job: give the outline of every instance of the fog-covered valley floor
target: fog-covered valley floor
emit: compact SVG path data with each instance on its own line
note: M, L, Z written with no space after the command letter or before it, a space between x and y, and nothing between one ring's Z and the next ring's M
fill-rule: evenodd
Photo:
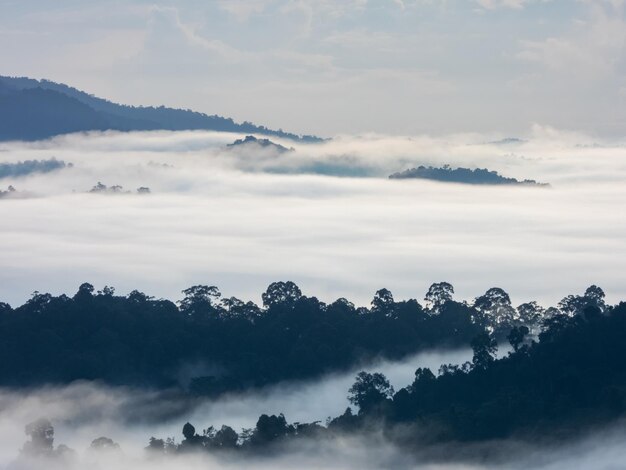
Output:
M0 178L0 190L12 185L18 192L1 200L0 300L20 305L34 291L72 294L81 282L90 282L98 288L112 284L121 294L137 289L160 298L179 299L181 290L195 284L218 285L224 294L258 302L260 294L271 281L290 279L306 293L327 302L343 296L359 305L368 305L375 290L385 286L399 298L421 297L432 281L445 280L454 284L459 298L471 299L496 284L510 292L514 303L530 300L553 306L566 293L577 293L593 283L603 286L610 302L626 294L619 272L626 261L626 253L620 249L626 233L625 196L626 161L622 142L603 142L581 135L535 126L523 140L501 141L497 137L470 134L439 137L340 136L320 144L301 144L273 139L293 151L282 152L257 146L227 147L238 135L209 132L171 132L75 134L37 143L1 143L0 164L55 158L73 166L47 173ZM388 174L422 165L444 166L489 168L505 176L550 183L550 187L460 185L421 180L387 180ZM87 194L99 182L107 186L121 185L130 194ZM138 187L149 187L152 194L135 194Z

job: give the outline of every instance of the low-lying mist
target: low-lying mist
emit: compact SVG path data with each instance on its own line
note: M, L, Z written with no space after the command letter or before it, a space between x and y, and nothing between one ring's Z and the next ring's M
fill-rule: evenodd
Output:
M72 469L95 468L105 470L144 469L171 470L203 468L300 469L334 468L339 469L378 469L382 468L426 470L442 469L562 469L619 469L626 456L622 441L626 436L622 424L569 443L550 444L549 436L532 445L514 439L476 444L454 443L410 451L396 447L375 431L359 435L336 436L332 439L304 439L289 443L275 452L271 449L258 454L220 452L196 454L154 455L144 450L151 436L173 437L180 442L182 425L189 420L199 429L224 423L239 427L252 427L260 414L284 412L291 421L324 421L324 417L341 411L349 404L342 398L354 377L354 371L326 377L317 382L285 384L244 394L185 404L166 392L154 392L101 386L90 383L79 383L66 387L20 391L0 390L0 467L9 470ZM410 382L417 367L429 367L436 371L441 364L463 362L471 356L468 350L423 353L400 362L377 361L364 369L382 371L398 389ZM55 427L55 447L66 445L71 449L50 457L29 457L19 452L27 438L23 433L24 425L42 416L49 418ZM119 449L96 450L90 447L91 441L104 435L119 444Z
M0 469L14 461L25 440L24 425L42 417L49 419L55 427L55 445L63 443L88 458L94 458L93 452L83 453L94 439L105 435L120 444L125 460L112 468L122 468L145 457L144 450L151 436L172 437L180 441L182 425L189 420L200 429L227 424L238 430L253 427L261 414L284 414L291 422L325 422L327 417L341 414L348 406L347 391L359 370L383 371L393 385L400 389L412 382L417 367L428 367L435 371L443 364L460 364L471 358L471 350L449 350L422 353L398 362L380 360L340 374L332 374L315 381L296 383L285 383L245 393L228 395L213 399L183 397L175 392L161 392L100 385L94 383L82 382L63 387L49 387L27 390L0 390ZM347 441L331 451L343 455L354 469L360 460L351 461L358 447L356 440L350 446ZM166 469L173 463L162 462ZM310 457L313 461L317 456L313 452ZM298 449L297 453L311 449ZM385 447L391 446L378 442ZM108 456L115 459L119 456Z
M255 300L271 281L289 279L328 302L343 296L366 306L377 289L387 287L399 298L421 297L434 279L453 283L460 298L467 298L496 285L515 293L514 303L534 299L548 305L557 302L562 292L579 292L592 283L604 286L610 303L626 295L619 273L626 262L622 241L626 235L624 211L626 164L621 143L597 142L586 136L535 127L523 141L498 141L496 136L464 135L441 137L340 136L315 146L273 139L296 151L279 153L270 150L226 147L240 135L206 132L95 133L70 135L35 143L8 142L0 146L0 163L57 158L74 166L49 173L2 179L30 197L4 198L0 204L2 222L0 264L0 300L19 305L35 290L71 294L85 280L97 286L114 285L120 293L138 289L155 296L178 299L182 289L195 284L216 284L225 294ZM419 180L389 181L387 175L422 164L488 168L506 176L550 183L552 188L482 187ZM110 187L118 184L131 194L87 194L99 182ZM152 194L136 194L139 187L149 187Z

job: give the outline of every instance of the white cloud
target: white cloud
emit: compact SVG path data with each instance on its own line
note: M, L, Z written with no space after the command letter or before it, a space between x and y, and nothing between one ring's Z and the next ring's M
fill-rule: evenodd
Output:
M537 62L551 70L566 74L573 80L589 78L606 77L616 72L616 67L626 59L624 55L624 46L626 42L626 21L621 13L622 9L620 5L612 2L589 2L590 15L588 19L574 22L572 28L566 35L559 37L549 37L540 41L521 41L521 50L518 55L520 59Z
M475 0L481 7L490 10L501 8L521 9L527 4L536 0Z
M551 305L567 294L580 292L593 282L605 288L612 302L626 297L620 278L620 248L626 229L619 219L626 170L620 145L599 146L589 137L536 125L526 143L511 146L483 145L499 136L469 135L394 137L380 135L342 136L319 146L296 145L295 154L223 152L222 148L234 136L201 132L114 134L66 137L38 144L5 144L0 161L56 157L75 164L72 170L0 182L39 194L41 198L0 201L0 216L6 223L0 241L4 249L0 255L0 300L21 304L33 290L73 293L81 282L114 285L123 293L136 288L153 295L176 299L183 288L200 283L218 284L226 294L259 301L260 294L271 281L294 279L306 293L328 301L344 296L362 305L368 304L375 290L386 286L400 298L421 297L431 282L444 279L454 283L461 298L472 298L495 284L506 288L517 301L536 299ZM468 187L415 181L386 181L386 174L423 164L484 167L521 179L530 178L551 183L553 189ZM153 195L111 197L82 194L99 180L108 185L119 184L130 190L149 185ZM381 178L338 178L306 174L313 171L358 172Z

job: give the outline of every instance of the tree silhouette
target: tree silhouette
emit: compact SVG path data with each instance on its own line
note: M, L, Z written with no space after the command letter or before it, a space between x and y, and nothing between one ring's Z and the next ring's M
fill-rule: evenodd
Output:
M266 444L286 436L294 431L293 427L288 425L284 416L281 414L277 416L273 415L269 416L264 414L259 417L256 426L251 437L251 443L257 445Z
M427 307L430 312L435 314L439 313L442 306L447 302L452 300L452 296L454 293L454 288L449 282L439 282L437 283L433 283L429 288L424 298Z
M517 352L524 341L525 337L529 334L530 331L528 327L523 325L521 326L512 328L507 338L509 341L515 352Z
M269 285L265 293L262 294L263 305L268 308L271 308L275 306L281 306L289 308L293 306L302 296L302 293L299 287L294 283L290 281L284 282L275 282Z
M495 355L497 351L497 341L486 332L479 335L471 341L471 345L473 352L473 357L472 361L474 368L481 369L487 368L495 359Z
M224 425L215 433L213 440L213 446L223 449L233 449L237 447L239 437L236 431L232 428L228 426Z
M379 289L375 294L373 299L371 303L372 311L386 315L389 315L393 312L395 304L393 296L391 292L387 289Z
M103 436L93 440L90 445L91 449L99 451L118 451L120 448L119 444L115 442L111 439Z
M221 294L218 288L214 286L196 285L181 291L185 296L179 303L182 312L190 316L203 317L215 315L219 310L219 300Z
M501 288L494 287L487 290L483 295L476 298L473 306L477 311L481 320L485 322L491 332L499 336L507 333L515 323L516 317L515 309L512 307L509 295Z
M369 373L362 371L357 374L355 383L350 388L348 392L348 400L353 404L359 407L360 412L365 412L371 409L393 395L394 390L385 376L380 373Z

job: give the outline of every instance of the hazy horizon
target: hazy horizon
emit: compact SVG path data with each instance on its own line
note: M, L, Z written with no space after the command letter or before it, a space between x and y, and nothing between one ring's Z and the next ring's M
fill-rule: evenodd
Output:
M552 0L391 0L377 3L365 0L325 1L262 0L171 3L139 0L97 0L88 4L67 0L52 3L39 0L9 1L0 2L0 40L12 46L0 49L3 74L55 80L123 104L162 105L186 108L296 132L326 136L372 132L397 135L444 134L463 132L499 133L517 136L536 124L580 131L601 136L621 136L626 128L626 81L624 77L626 24L623 0L578 1Z

